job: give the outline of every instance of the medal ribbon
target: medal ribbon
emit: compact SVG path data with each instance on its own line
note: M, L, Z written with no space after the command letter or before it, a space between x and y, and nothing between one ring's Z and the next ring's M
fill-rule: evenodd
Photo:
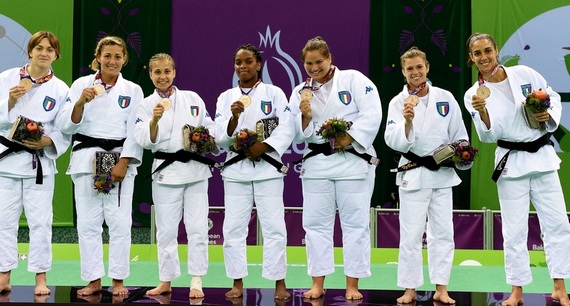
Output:
M478 82L479 86L484 86L484 83L487 82L483 77L480 71L478 74ZM491 74L487 80L489 80L491 78L498 72L500 65L497 65L493 70Z
M254 89L261 83L261 79L259 79L254 85L253 87L246 92L245 92L241 86L241 83L240 85L238 81L238 85L242 94L248 96L250 92Z
M95 79L94 84L99 84L103 85L103 86L106 91L112 88L114 86L112 85L108 85L102 81L101 75L99 70L95 75Z
M157 88L156 89L157 94L161 97L164 98L169 98L172 94L174 90L175 89L171 86L165 91L161 90Z
M416 95L427 86L427 82L423 82L425 83L420 84L418 87L413 90L408 90L409 94L412 95Z
M302 89L309 89L313 91L319 90L320 88L334 77L335 68L337 68L333 65L332 64L328 72L323 83L319 86L312 86L312 81L313 79L309 77L309 78L306 79L305 84Z
M40 84L44 83L50 80L53 76L54 75L52 70L50 68L49 70L49 74L43 77L37 79L33 79L27 72L27 67L30 65L26 65L20 69L20 79L22 79L26 78L30 79L33 83Z

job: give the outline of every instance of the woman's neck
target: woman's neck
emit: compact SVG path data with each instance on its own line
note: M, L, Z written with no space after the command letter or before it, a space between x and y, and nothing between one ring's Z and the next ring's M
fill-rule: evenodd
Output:
M33 65L28 65L27 68L27 73L34 79L38 79L45 76L49 74L50 68L43 68Z
M108 85L115 85L116 81L117 83L118 75L114 76L111 76L104 73L100 72L100 74L102 82Z

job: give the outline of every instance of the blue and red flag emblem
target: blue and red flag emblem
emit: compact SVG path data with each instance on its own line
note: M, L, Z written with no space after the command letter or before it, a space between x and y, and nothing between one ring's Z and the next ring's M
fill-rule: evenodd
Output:
M45 96L43 103L43 107L45 111L49 111L53 110L56 104L56 100L48 96Z
M266 115L269 115L272 111L272 105L271 101L263 101L262 99L261 104L261 108L262 112Z
M126 108L130 105L131 99L131 97L129 96L123 96L119 95L118 101L118 105L122 108Z
M448 115L450 107L449 106L449 102L436 102L436 107L437 111L440 115L444 117Z
M340 100L343 104L347 105L351 103L352 99L351 93L348 91L340 91L342 92L338 92L338 95Z

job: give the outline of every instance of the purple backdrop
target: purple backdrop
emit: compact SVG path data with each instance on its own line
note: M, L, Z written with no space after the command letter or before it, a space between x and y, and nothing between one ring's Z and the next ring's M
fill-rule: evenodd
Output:
M484 216L483 212L461 212L453 212L454 233L455 249L484 249ZM385 211L379 210L377 213L377 240L376 247L381 248L398 248L399 244L399 211ZM425 232L424 235L424 248L426 247L425 242Z
M305 246L305 232L302 225L302 210L298 209L294 209L290 210L285 210L285 221L287 229L287 246ZM334 247L343 247L342 238L342 231L340 225L340 221L338 211L335 218L335 223L333 235L333 243Z
M262 76L264 82L277 85L289 96L294 86L302 82L306 77L299 55L307 40L318 35L323 37L330 46L334 64L341 69L356 69L368 75L369 29L370 1L319 0L308 3L300 0L276 1L245 0L239 1L224 1L220 0L200 1L172 0L172 38L171 53L176 62L176 73L175 85L181 88L196 91L204 100L210 114L214 115L216 100L220 93L237 84L233 67L233 54L239 45L249 43L258 46L263 53L264 62ZM300 180L298 176L299 168L290 166L291 170L285 179L285 207L302 207L302 192ZM223 186L217 170L210 182L210 206L223 206ZM289 162L298 159L305 146L301 145L295 147L284 156L284 161Z
M223 222L225 213L225 209L217 209L211 207L209 211L208 219L209 225L208 223L209 228L208 235L209 244L214 245L223 245ZM257 245L257 214L255 209L253 209L249 223L248 230L248 234L246 240L246 245ZM188 241L186 232L183 221L179 222L178 243L181 244L187 244Z
M540 225L537 213L530 213L528 221L528 237L527 244L528 250L543 250L544 248L541 233ZM503 250L502 223L500 212L493 212L493 249L498 250ZM569 219L570 221L570 214L568 214Z

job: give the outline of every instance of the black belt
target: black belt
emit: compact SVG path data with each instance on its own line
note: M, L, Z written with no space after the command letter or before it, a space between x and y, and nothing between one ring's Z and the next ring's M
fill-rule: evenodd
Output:
M39 151L31 149L25 146L15 142L13 142L2 136L0 136L0 143L8 148L0 154L0 160L9 154L21 151L26 151L32 155L33 161L37 160L38 163L37 168L33 163L33 168L36 168L36 179L36 184L43 184L43 170L40 159L38 155L43 156L43 151Z
M93 147L100 147L106 151L110 151L117 147L122 147L126 139L115 140L109 139L96 138L88 136L81 134L75 134L75 140L81 142L73 147L71 151L76 151L81 149Z
M391 172L401 172L409 170L420 167L425 167L430 170L435 171L439 170L442 167L453 167L453 162L444 162L440 164L437 164L434 158L430 155L421 157L412 152L408 152L404 153L399 153L411 162L409 162L395 169L391 169Z
M165 168L169 165L176 161L186 163L192 160L202 163L215 168L220 168L220 165L215 161L211 159L206 157L189 151L179 150L179 151L172 153L158 151L154 153L154 158L164 160L149 176Z
M282 173L287 174L289 170L289 168L282 163L276 160L267 154L266 153L262 153L259 157L267 162L277 169L278 172ZM237 155L233 157L222 165L222 169L243 160L247 158L244 152L239 150L238 155Z
M513 142L502 140L497 140L497 145L502 148L509 149L509 150L501 159L495 168L491 179L495 182L497 181L503 171L511 151L513 150L520 151L524 151L532 153L536 153L540 148L546 145L553 145L553 143L550 139L551 135L548 133L533 141L529 142Z
M295 161L292 163L296 164L300 163L307 159L317 155L322 154L326 156L332 155L332 154L336 153L331 147L329 143L315 144L317 143L308 143L308 147L311 151L300 160ZM349 148L342 151L348 152L357 156L363 159L372 165L378 166L380 164L380 160L376 157L366 153L361 153L357 152L354 148Z

